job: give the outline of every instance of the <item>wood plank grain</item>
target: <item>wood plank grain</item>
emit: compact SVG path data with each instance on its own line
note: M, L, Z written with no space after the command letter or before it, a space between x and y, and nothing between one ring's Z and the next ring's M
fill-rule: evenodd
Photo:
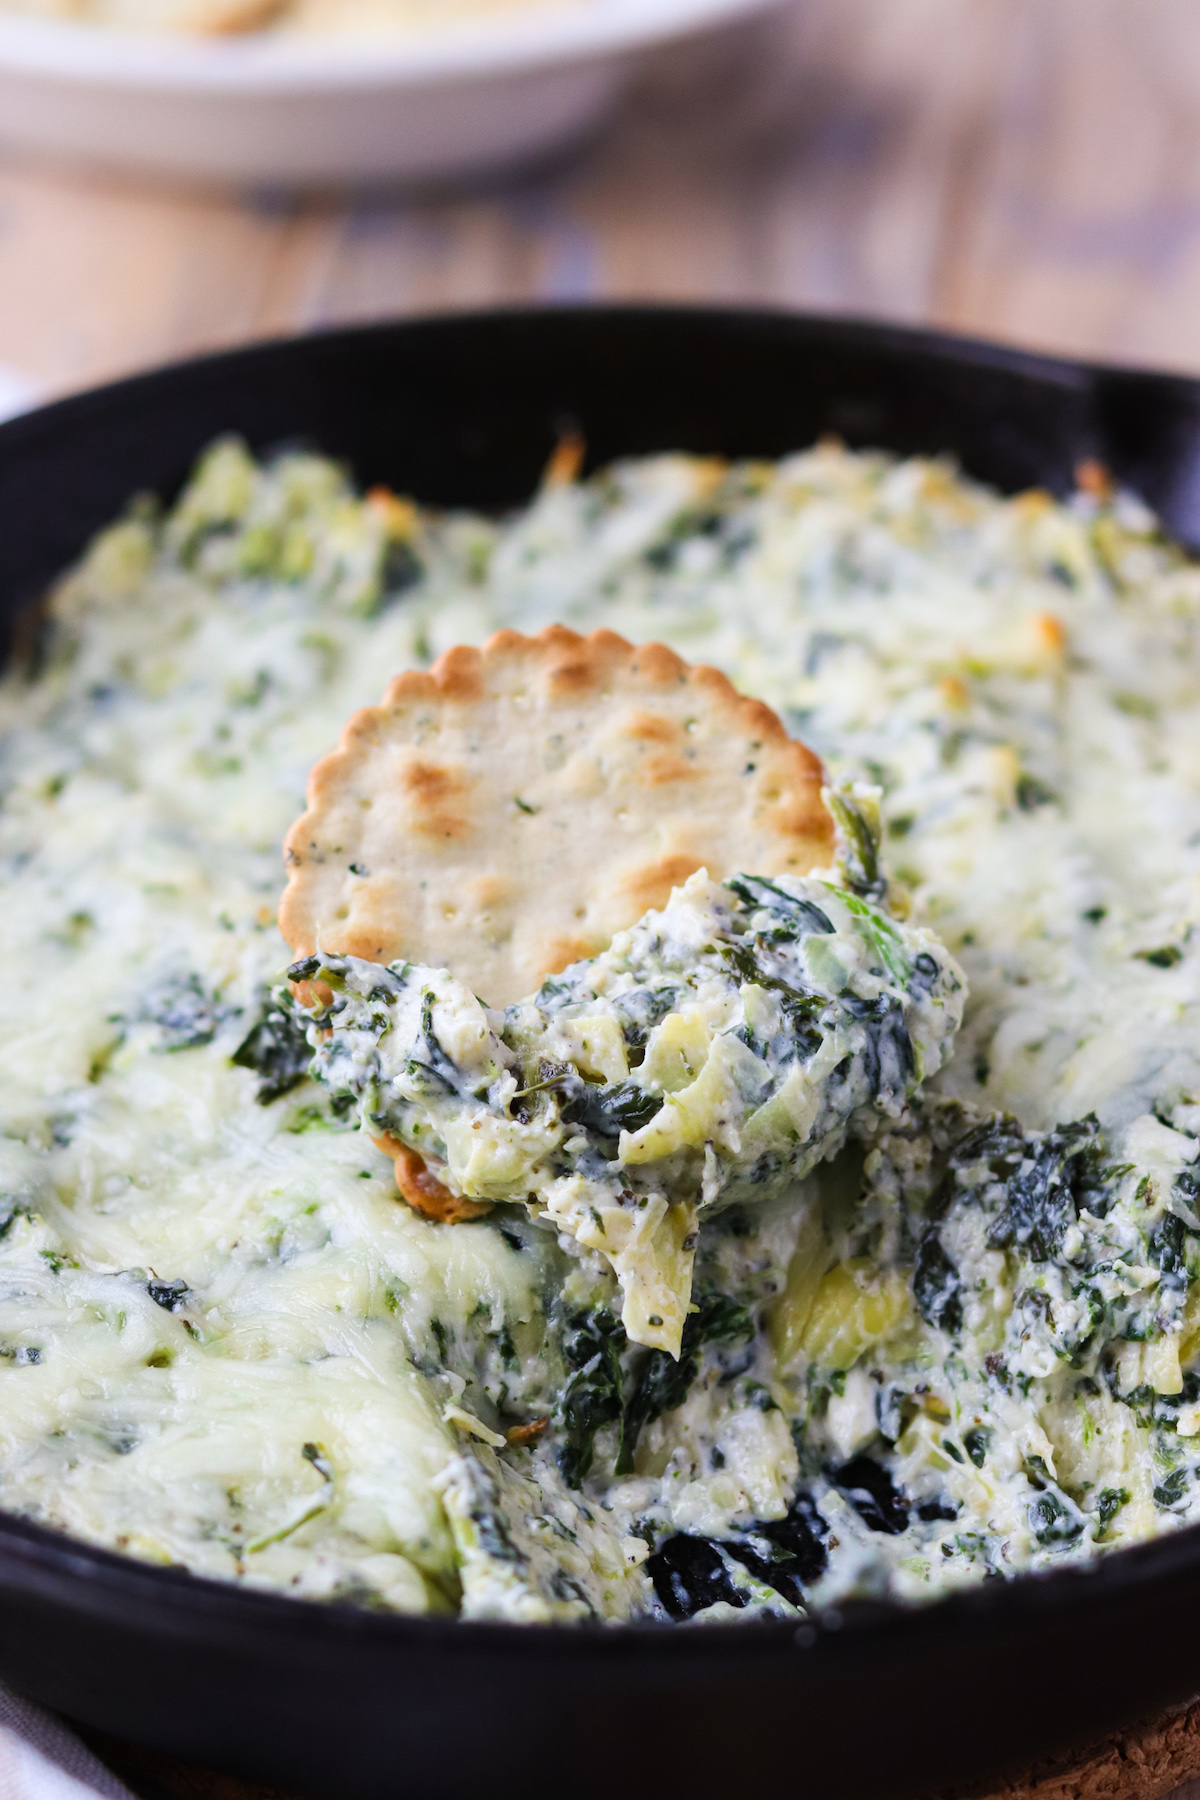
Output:
M52 393L183 353L322 323L517 300L621 297L765 300L920 321L1089 354L1200 367L1200 42L1186 0L971 0L806 0L775 23L659 60L612 130L583 153L517 180L443 192L291 196L174 192L0 161L0 359Z
M612 130L586 152L519 180L455 191L298 197L175 193L0 162L0 358L54 392L181 353L320 323L513 300L609 297L759 299L946 324L1062 345L1073 340L1151 356L1164 340L1178 361L1200 353L1195 317L1200 183L1181 67L1188 0L1142 0L1137 14L1155 41L1132 60L1119 0L805 0L777 22L659 60ZM1116 144L1106 126L1122 73L1121 108L1141 124ZM1165 123L1155 86L1169 68L1178 102ZM1163 303L1159 273L1170 264L1174 303ZM1104 17L1104 32L1088 31L1087 6Z

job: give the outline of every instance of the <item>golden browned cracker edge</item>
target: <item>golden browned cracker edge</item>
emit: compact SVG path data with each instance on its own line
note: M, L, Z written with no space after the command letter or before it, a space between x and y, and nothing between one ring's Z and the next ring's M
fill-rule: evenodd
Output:
M485 1216L493 1209L491 1203L476 1201L454 1194L431 1174L421 1156L390 1134L373 1135L372 1140L378 1149L393 1160L397 1188L410 1207L428 1219L453 1224L465 1222Z

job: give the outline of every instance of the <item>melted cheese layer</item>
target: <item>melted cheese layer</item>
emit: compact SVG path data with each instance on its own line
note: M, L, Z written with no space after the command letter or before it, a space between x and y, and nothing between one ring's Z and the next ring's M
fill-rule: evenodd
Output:
M1163 1529L1191 1514L1199 1424L1193 1159L1200 1116L1200 962L1194 947L1200 854L1200 574L1134 501L1002 499L937 464L815 449L769 467L664 457L619 465L585 486L549 489L509 523L427 515L383 495L360 500L330 462L290 455L264 471L232 443L212 451L168 516L140 506L100 538L55 596L41 673L0 687L6 1020L0 1059L0 1504L93 1540L230 1579L395 1607L521 1617L624 1617L690 1593L690 1610L798 1606L840 1591L926 1592ZM269 998L287 957L274 928L282 831L301 808L306 771L387 675L507 624L531 631L553 620L664 640L775 704L839 775L878 787L893 901L950 945L971 987L960 1044L923 1113L759 1207L734 1207L705 1226L680 1361L628 1345L615 1317L612 1273L566 1252L513 1205L479 1223L439 1228L396 1203L388 1165L295 1059ZM972 1163L959 1101L1016 1114L1022 1127ZM1100 1140L1037 1135L1095 1111ZM721 1539L693 1581L697 1533ZM796 1574L763 1579L783 1546Z

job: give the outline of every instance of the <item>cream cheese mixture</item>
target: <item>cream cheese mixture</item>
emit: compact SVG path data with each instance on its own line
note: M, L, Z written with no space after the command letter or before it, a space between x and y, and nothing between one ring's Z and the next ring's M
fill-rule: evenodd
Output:
M816 448L770 466L659 456L546 490L510 521L428 513L379 490L361 498L331 462L292 454L262 468L232 441L213 448L168 513L139 500L55 592L33 666L0 688L7 1023L0 1047L0 1506L95 1542L227 1580L386 1608L530 1620L786 1616L853 1593L926 1598L962 1583L1083 1558L1200 1516L1200 955L1200 573L1132 497L999 497L938 462ZM302 807L306 772L390 675L507 624L530 632L554 621L666 642L770 702L861 801L828 910L889 904L896 934L936 933L936 965L966 977L966 1015L949 1064L860 1126L833 1159L699 1216L687 1316L666 1349L625 1328L613 1262L515 1200L470 1223L434 1224L408 1210L356 1113L366 1084L310 1077L305 1022L281 985L289 956L275 928L282 834ZM612 1064L599 1077L644 1089L650 1018ZM878 872L868 831L874 788L883 829Z
M963 1009L961 976L933 934L897 925L875 907L829 883L786 876L712 882L702 870L595 959L575 964L502 1013L491 1011L451 974L402 962L385 970L357 958L312 956L290 971L331 989L330 1007L315 1009L313 1075L357 1102L366 1131L388 1134L421 1153L427 1169L462 1198L523 1203L560 1234L595 1253L619 1281L621 1323L629 1342L680 1356L700 1228L716 1210L789 1194L816 1165L836 1155L850 1136L870 1139L947 1057Z

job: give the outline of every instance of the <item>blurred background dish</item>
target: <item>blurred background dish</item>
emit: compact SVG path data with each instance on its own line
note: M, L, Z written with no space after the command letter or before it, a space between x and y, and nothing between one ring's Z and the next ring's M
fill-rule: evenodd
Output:
M0 14L0 131L8 146L159 177L292 184L455 176L533 158L584 134L610 110L646 49L766 10L775 0L515 0L446 8L439 23L427 3L412 25L412 8L368 0L353 12L354 29L333 29L334 8L317 0L303 9L303 30L251 30L272 16L276 0L196 0L195 20L207 31L120 29L86 18L41 16L24 10ZM151 22L152 9L135 6L105 13L110 20ZM186 23L189 15L181 8L155 15Z
M339 35L369 33L388 35L435 32L490 15L527 12L540 5L578 8L587 0L6 0L0 11L24 16L106 26L122 30L222 35L261 31L314 31Z

